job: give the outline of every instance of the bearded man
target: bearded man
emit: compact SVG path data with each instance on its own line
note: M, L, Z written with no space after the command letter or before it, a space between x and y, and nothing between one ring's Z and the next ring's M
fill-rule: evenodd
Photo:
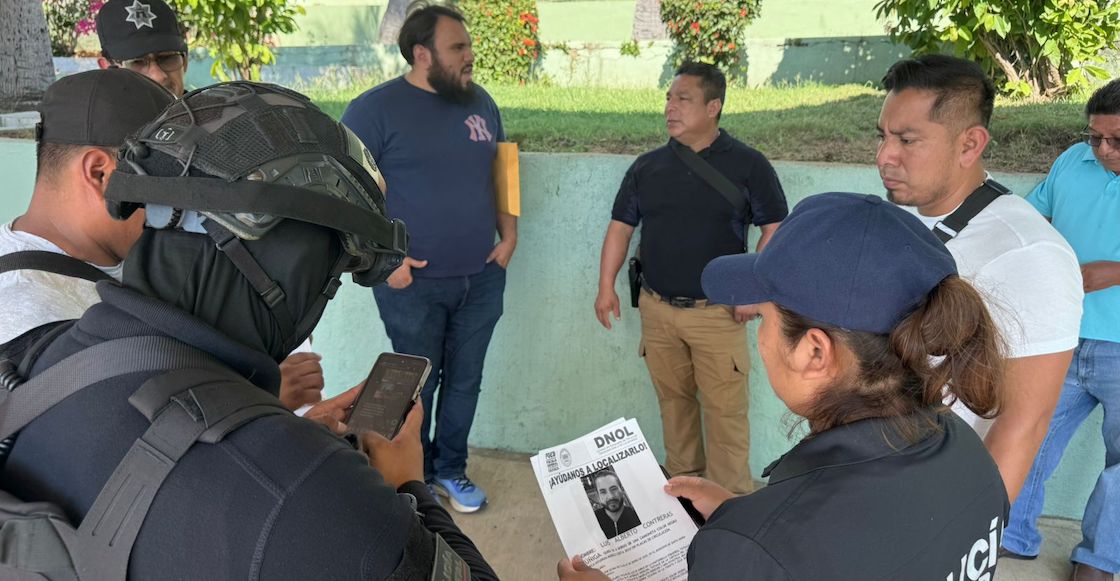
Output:
M491 97L471 80L474 58L464 16L449 6L414 2L400 32L398 45L411 71L369 90L352 101L341 119L365 144L394 190L388 198L388 214L407 223L411 237L409 255L383 286L372 291L394 351L428 357L433 369L422 391L425 418L422 433L425 455L425 478L434 491L448 498L453 509L471 513L484 505L487 495L466 476L467 443L481 387L483 363L493 331L502 313L506 269L517 244L516 217L496 211L493 168L498 142L505 139L499 111Z

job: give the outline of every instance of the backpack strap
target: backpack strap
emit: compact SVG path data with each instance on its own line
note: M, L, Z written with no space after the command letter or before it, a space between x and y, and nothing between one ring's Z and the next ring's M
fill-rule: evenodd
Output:
M0 407L6 399L8 392L19 386L38 357L55 338L73 325L75 320L49 322L30 330L0 346ZM0 438L0 469L1 471L15 443L17 434L4 438Z
M132 548L158 490L182 457L198 440L213 444L248 421L267 415L290 413L275 397L245 381L243 377L206 356L198 367L172 371L149 379L129 398L129 402L151 421L151 426L131 447L99 494L78 529L71 545L77 571L82 580L125 580Z
M48 251L32 250L14 252L0 256L0 273L18 270L38 270L86 280L95 283L104 280L112 280L111 276L90 264L67 255Z
M16 371L21 378L30 376L30 372L39 357L54 340L73 327L77 320L66 320L46 323L27 332L20 338L26 338L29 344L21 359Z
M62 540L68 530L73 530L66 516L58 506L48 502L25 502L5 491L0 489L0 548L0 580L9 581L79 581L75 574L68 548Z
M1002 195L1007 195L1011 193L1009 189L989 177L974 191L968 197L955 211L934 225L933 232L944 244L956 237L967 226L969 222L992 202Z
M5 388L0 389L0 440L8 438L55 405L81 389L104 380L130 373L162 370L204 365L211 357L174 339L157 336L141 336L114 340L98 344L78 352L57 363L24 383L18 385L5 381Z
M248 422L266 415L291 414L274 396L246 382L244 378L206 353L168 337L142 336L105 342L77 352L23 383L13 381L0 390L0 439L17 432L44 412L81 389L104 380L142 371L165 371L144 382L128 400L152 425L135 441L99 493L77 530L55 526L81 581L118 581L125 578L133 545L159 489L180 460L196 442L215 443ZM42 579L36 573L28 573L19 579ZM10 568L0 567L4 580ZM2 361L11 368L12 361Z

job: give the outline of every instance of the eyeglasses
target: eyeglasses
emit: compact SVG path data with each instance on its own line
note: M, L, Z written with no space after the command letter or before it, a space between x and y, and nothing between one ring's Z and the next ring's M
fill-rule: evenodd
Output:
M119 61L117 65L141 74L148 69L153 62L163 71L168 73L177 71L183 68L185 61L185 54L178 52L152 55Z
M1106 137L1086 131L1079 133L1091 147L1095 149L1100 147L1102 143L1107 143L1113 150L1120 150L1120 137Z

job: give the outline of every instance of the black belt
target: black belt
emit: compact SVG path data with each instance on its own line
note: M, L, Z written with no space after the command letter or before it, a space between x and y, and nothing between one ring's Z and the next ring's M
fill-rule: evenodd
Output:
M692 308L697 307L699 302L706 302L706 299L696 299L691 297L675 296L668 296L658 293L648 286L643 279L642 284L642 288L660 301L668 303L671 306L681 308Z

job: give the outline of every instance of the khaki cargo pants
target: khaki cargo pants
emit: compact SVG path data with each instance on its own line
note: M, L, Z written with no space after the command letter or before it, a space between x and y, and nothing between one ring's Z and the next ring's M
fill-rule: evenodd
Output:
M749 361L745 326L734 321L730 307L698 301L694 308L673 307L648 291L643 289L639 303L642 325L641 353L644 357L659 400L666 452L666 470L672 475L702 475L737 494L744 494L754 490L749 466L748 379Z

